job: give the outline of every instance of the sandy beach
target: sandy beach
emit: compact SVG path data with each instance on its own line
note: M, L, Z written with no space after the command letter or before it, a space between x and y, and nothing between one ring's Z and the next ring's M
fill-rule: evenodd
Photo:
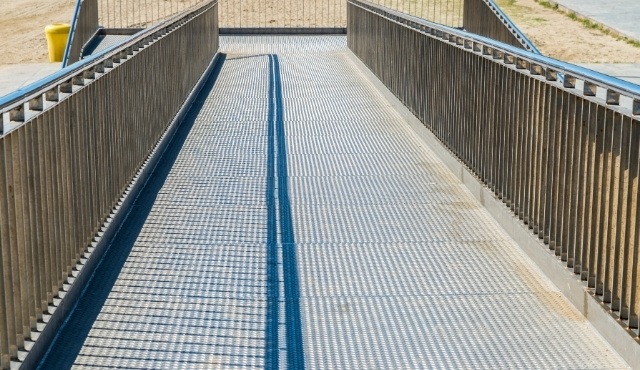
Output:
M532 0L497 0L500 6L545 55L571 62L594 63L640 63L640 49L597 30L590 29L560 13L544 7ZM70 24L76 0L0 0L0 65L49 62L44 30L46 25L59 22ZM346 24L346 8L344 0L244 0L236 1L222 0L219 10L221 27L333 27ZM194 6L201 0L163 0L159 1L145 0L100 0L100 23L106 27L143 27ZM380 3L402 11L453 26L462 25L462 0L428 0L424 2L413 0L375 0Z

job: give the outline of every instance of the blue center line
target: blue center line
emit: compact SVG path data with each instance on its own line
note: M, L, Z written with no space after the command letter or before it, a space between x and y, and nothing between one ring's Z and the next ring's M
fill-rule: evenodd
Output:
M279 58L275 55L269 55L269 99L268 134L267 185L268 233L267 240L268 250L267 271L268 279L267 292L268 296L267 311L267 341L265 349L265 367L275 369L278 365L278 327L277 323L278 301L277 238L275 189L276 181L278 185L277 189L280 233L281 237L284 292L287 363L289 369L304 369L304 354L301 319L299 276L297 266L296 247L288 185L288 173L285 126L281 76ZM277 167L277 178L274 172ZM274 158L274 154L277 159L277 164Z
M275 191L276 180L275 175L275 105L272 101L273 96L274 76L270 67L269 82L270 89L269 96L267 139L266 203L267 209L267 259L266 263L267 283L267 297L265 335L265 369L270 370L277 370L279 366L278 322L279 316L279 293L278 258L278 248Z

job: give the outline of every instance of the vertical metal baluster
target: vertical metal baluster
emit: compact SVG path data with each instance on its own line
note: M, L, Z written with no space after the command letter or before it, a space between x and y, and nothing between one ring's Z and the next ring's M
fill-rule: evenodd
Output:
M598 199L597 203L598 209L598 218L594 226L596 234L597 251L596 278L596 294L600 295L604 295L605 272L607 269L607 235L608 231L606 227L609 214L609 203L610 199L609 188L611 173L611 167L612 121L612 117L611 112L604 107L600 106L598 115L602 118L602 138L599 144L601 148L599 180L597 188L598 190Z
M46 277L47 305L43 308L47 310L49 304L53 303L53 298L54 292L57 292L58 286L56 282L57 278L56 261L54 250L55 246L55 231L53 225L54 218L53 214L54 210L53 199L53 176L50 147L49 141L50 137L52 117L55 111L51 110L43 114L42 121L38 128L39 130L38 145L40 154L42 187L42 199L43 211L41 217L44 230L44 258Z
M20 344L17 334L20 329L19 316L20 308L16 306L16 302L19 306L19 295L17 298L14 279L18 279L17 271L14 272L12 252L13 250L12 244L16 242L11 236L11 230L12 226L10 220L12 205L10 201L13 185L10 181L9 171L11 166L10 161L11 156L10 147L5 135L0 141L0 156L2 157L0 161L0 188L3 193L0 199L0 239L2 243L1 253L2 259L2 292L4 293L2 297L5 315L2 326L6 327L6 338L2 341L3 347L8 349L8 358L3 356L2 362L6 364L11 359L17 358L17 351Z
M627 284L623 285L623 291L629 292L622 296L624 297L628 296L628 313L629 327L637 330L639 326L640 306L640 276L639 272L640 268L640 198L639 194L640 190L640 149L638 145L631 145L632 150L630 155L629 188L630 200L629 204L630 214L627 230L628 240L629 245L627 254L626 263L629 267L627 270ZM631 122L631 143L636 143L640 142L640 121L634 118Z
M31 339L31 331L35 331L37 322L42 316L39 305L40 301L40 293L38 261L37 254L38 238L38 227L35 221L36 217L36 210L33 156L32 148L33 144L33 120L22 127L23 133L21 140L21 149L23 157L22 162L22 180L24 188L24 199L25 203L24 210L23 221L25 233L25 249L26 263L25 267L29 279L29 283L27 287L29 291L28 297L30 321L29 320L30 332L28 338ZM42 99L40 97L33 107L42 110Z
M15 214L15 224L17 236L17 248L20 283L22 312L21 317L23 330L22 335L25 340L30 338L31 325L35 322L35 318L31 302L32 300L32 279L30 265L29 233L27 231L28 217L28 192L25 173L26 159L24 147L25 139L25 124L12 132L12 152Z
M553 236L549 238L554 242L554 249L556 256L561 256L564 252L566 247L563 243L562 237L564 208L565 202L568 198L565 193L566 189L567 167L567 160L569 145L568 131L569 129L569 108L570 110L569 93L564 90L559 96L559 110L556 123L557 127L557 138L555 146L556 150L556 169L554 185L554 211L555 217L553 225Z
M528 193L527 211L525 217L525 223L527 223L529 229L533 231L536 226L537 204L539 197L537 185L539 177L538 167L539 149L539 126L538 122L539 106L539 100L542 82L535 78L532 82L531 94L529 98L530 110L529 116L530 136L529 142L530 150L530 159L529 180L527 184L527 195Z
M633 291L638 289L633 275L637 273L637 265L634 266L637 250L637 243L638 237L636 225L638 221L638 171L640 151L638 145L629 145L632 143L636 143L640 142L640 127L637 121L632 120L631 118L625 117L624 121L623 138L623 149L625 144L628 146L625 175L623 179L624 187L624 195L623 197L625 212L622 218L620 241L623 249L620 254L621 272L620 303L620 315L622 319L629 320L629 325L633 328L637 327L637 317L633 317L634 313L631 309ZM635 326L632 325L635 320Z
M589 119L588 102L581 98L578 103L579 113L576 117L576 125L579 130L579 135L576 135L575 141L580 159L577 166L576 183L576 200L575 225L572 232L573 258L573 270L575 274L581 274L581 278L586 279L586 275L582 276L582 271L586 269L584 257L587 248L585 242L587 239L585 233L585 225L588 218L586 208L588 201L588 190L587 186L588 182L589 158Z
M60 197L59 203L65 208L63 213L58 217L62 219L64 234L60 237L70 245L61 252L64 259L63 272L63 280L65 285L71 272L71 262L70 251L82 244L85 237L86 230L84 226L88 217L87 213L88 207L85 201L85 194L88 184L82 170L81 161L87 155L80 139L82 130L87 121L83 117L81 103L78 98L83 95L75 95L73 100L65 101L59 110L59 114L62 119L61 124L56 126L55 138L61 145L57 146L56 153L60 156L61 160L57 176L61 184L57 192ZM69 224L74 226L68 228Z
M531 144L531 128L530 119L532 114L531 101L533 95L533 87L534 79L530 76L526 76L524 83L523 91L521 99L521 105L522 107L520 115L521 125L521 141L522 149L519 163L521 170L517 201L517 215L521 221L528 220L527 216L529 205L529 198L528 187L531 182L530 171L532 163Z
M562 259L567 261L567 267L574 269L576 241L574 233L578 226L576 210L579 208L580 180L580 170L582 162L581 151L582 147L581 140L582 125L581 124L581 100L572 94L569 97L569 115L568 119L569 133L567 144L570 148L567 160L566 175L567 176L564 199L565 202L563 214L563 235L562 239L563 247L563 254Z
M7 186L8 208L8 217L9 225L11 269L13 285L11 289L14 295L14 308L16 344L19 349L24 348L24 344L25 334L29 332L28 323L28 314L25 304L26 293L24 288L24 284L26 280L23 274L24 270L21 265L22 257L23 240L21 226L18 221L20 217L21 208L21 185L19 180L19 176L15 176L16 171L15 167L19 165L18 161L19 157L19 151L17 147L15 131L5 136L5 158L7 158L5 169Z
M496 64L489 60L487 61L492 71L490 78L492 82L490 85L492 89L491 98L488 105L490 113L488 122L493 122L487 128L490 143L488 147L489 154L488 161L490 167L488 176L489 180L489 187L495 195L499 192L498 184L499 178L499 157L499 139L500 129L497 123L499 115L497 108L497 102L502 99L500 80L503 78L502 73L502 66Z
M47 186L45 169L46 163L44 160L44 149L42 141L42 134L44 122L44 117L48 116L51 112L44 112L33 125L34 131L33 145L34 153L36 196L37 211L38 237L38 246L37 244L39 267L41 300L39 303L39 309L40 315L45 312L52 297L50 290L51 285L50 280L50 269L48 253L49 243L49 238L48 223L46 218L47 196L45 187Z
M618 205L617 209L616 236L612 243L615 250L612 293L615 295L611 306L614 310L618 311L622 319L628 319L629 315L628 310L628 303L626 286L628 278L627 271L629 267L627 258L629 247L628 242L627 226L630 215L629 202L630 166L632 149L630 144L631 132L631 118L622 116L620 122L620 158L618 174L618 183L614 185L619 189L619 196L617 200Z
M573 134L575 126L574 122L575 112L575 96L566 92L563 94L562 139L560 142L561 148L560 168L561 174L558 196L559 196L558 203L559 210L558 215L558 227L556 233L557 244L556 251L556 255L560 256L562 261L567 261L568 257L568 237L569 225L568 227L570 208L569 210L573 190L572 186L573 152Z
M32 250L34 261L32 266L34 278L35 297L34 308L37 322L41 322L43 313L47 306L47 286L46 271L43 246L46 243L42 218L42 203L43 205L42 193L40 189L42 185L40 165L39 128L43 121L42 114L29 126L30 134L27 142L31 149L31 161L30 180L30 192L33 198L30 201L32 217L30 230L34 237L32 244Z
M599 195L601 174L603 142L603 115L596 103L590 102L590 146L591 144L590 153L591 157L590 170L590 197L588 210L590 211L589 220L586 225L587 227L589 251L588 264L588 285L591 289L596 287L596 266L598 250L597 237L597 227L599 220L599 210L598 206L600 201Z
M603 238L603 242L605 247L605 262L607 266L604 275L604 294L603 301L607 303L613 303L614 298L618 301L618 305L614 310L619 312L619 296L617 292L618 285L616 281L618 274L618 268L617 263L620 253L620 246L616 241L618 235L621 231L618 227L618 220L620 216L620 204L619 199L622 194L622 184L620 184L622 154L621 150L622 132L622 116L618 113L614 113L611 122L609 130L611 134L609 157L609 171L607 186L608 201L606 221L605 225L606 231Z
M502 110L509 106L511 97L510 90L511 84L512 82L509 77L508 68L503 65L500 65L500 70L503 77L500 82L500 94L507 104L497 106L499 110L497 123L498 139L498 170L497 183L498 197L504 202L505 198L508 164L509 136L507 117Z
M511 129L512 130L511 165L509 186L510 190L509 205L510 209L517 215L519 202L519 188L521 183L521 179L523 167L521 163L522 151L523 147L522 142L522 109L523 111L522 103L523 95L527 94L524 91L527 76L514 70L510 71L514 76L514 84L513 89L514 95L514 103L511 108L512 112Z
M523 207L524 187L526 183L526 177L527 161L522 159L527 156L526 149L527 149L526 142L527 138L526 131L527 127L526 122L527 99L530 94L528 89L530 79L528 75L518 73L519 82L516 118L517 126L516 136L517 140L516 154L514 167L515 171L514 182L512 186L514 194L512 204L512 209L515 215L522 220L523 216L522 213Z
M556 232L558 221L557 215L558 209L558 204L559 180L561 175L560 168L560 164L561 152L560 145L562 138L562 116L564 109L562 98L563 99L564 92L559 89L552 89L549 108L549 123L550 127L549 131L548 164L549 168L547 172L547 199L545 217L545 240L550 250L555 250L556 240Z
M590 225L594 217L593 202L595 191L594 187L596 158L597 124L597 113L594 103L586 100L583 103L583 125L586 127L583 148L585 154L584 161L584 178L582 186L583 192L583 220L578 234L582 240L580 244L582 249L581 263L582 267L580 272L582 280L588 281L593 270L592 265L594 257Z

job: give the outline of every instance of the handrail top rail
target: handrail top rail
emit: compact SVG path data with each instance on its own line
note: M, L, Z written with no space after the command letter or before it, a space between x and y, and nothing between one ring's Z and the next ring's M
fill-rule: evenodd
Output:
M528 68L530 72L544 76L550 81L560 81L563 88L574 88L576 79L584 81L585 87L592 88L596 86L604 88L613 98L616 94L627 97L633 100L633 115L640 115L640 86L624 80L566 62L522 49L485 37L462 30L442 25L377 5L364 0L347 0L352 4L366 10L375 12L395 22L459 46L465 50L486 55L492 55L494 60L502 60L503 64L516 64L522 62L529 64ZM609 103L616 106L616 103ZM523 70L526 68L517 68Z
M3 114L21 106L31 100L40 97L44 94L55 89L62 84L71 82L73 78L95 70L95 68L101 65L110 58L117 58L119 54L126 53L126 50L143 48L144 44L153 40L156 36L160 37L172 31L174 26L180 26L179 22L207 7L215 5L218 0L212 0L203 3L200 7L189 9L185 12L174 16L149 28L140 31L136 33L128 40L120 44L114 45L98 53L73 64L63 68L56 72L0 98L0 123ZM123 60L127 58L123 55L119 55ZM163 35L156 35L161 32Z
M76 3L70 29L70 31L64 53L62 63L63 68L67 67L68 65L69 56L71 47L71 43L75 34L77 22L82 5L84 0L76 0ZM1 101L0 102L0 106L2 106Z

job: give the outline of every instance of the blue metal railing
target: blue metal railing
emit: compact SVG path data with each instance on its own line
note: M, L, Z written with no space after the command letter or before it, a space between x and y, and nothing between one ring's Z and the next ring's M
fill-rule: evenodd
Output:
M69 37L68 37L66 46L62 63L63 68L67 66L68 64L71 47L75 33L78 18L82 4L83 0L76 0L76 3L70 29Z
M0 98L0 114L4 113L15 107L41 95L70 79L87 71L99 64L111 54L134 45L140 41L144 34L153 33L164 26L161 24L151 29L140 31L136 34L128 41L122 44L112 46L102 51L63 68L56 72L17 90Z

